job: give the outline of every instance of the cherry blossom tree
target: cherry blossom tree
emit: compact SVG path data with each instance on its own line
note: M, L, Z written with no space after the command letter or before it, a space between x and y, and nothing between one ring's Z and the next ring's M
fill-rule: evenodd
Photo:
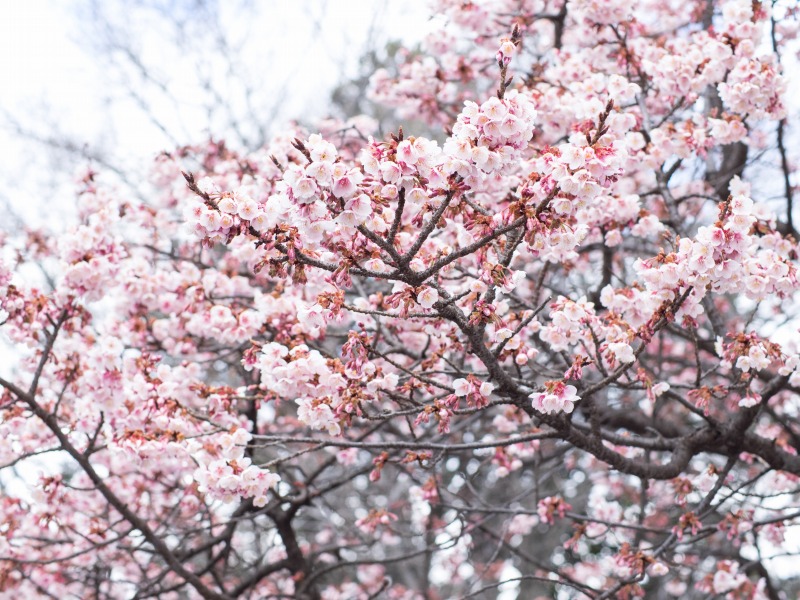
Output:
M14 369L1 378L0 596L7 598L200 598L405 599L482 598L790 598L795 590L800 491L800 360L796 229L792 213L797 177L787 73L797 49L798 13L790 2L621 0L439 0L435 7L441 27L418 52L405 52L396 77L378 70L372 78L371 96L404 117L428 122L431 138L402 131L377 139L367 117L289 130L253 153L239 154L220 141L165 152L154 164L148 201L131 200L91 170L79 181L79 223L55 235L21 231L2 240L0 329L13 352Z

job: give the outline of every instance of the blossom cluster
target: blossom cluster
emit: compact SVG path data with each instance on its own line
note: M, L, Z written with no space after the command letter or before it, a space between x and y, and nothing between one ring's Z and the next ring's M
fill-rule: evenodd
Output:
M281 476L252 464L251 459L245 455L246 444L252 439L252 435L244 428L239 428L229 434L220 435L218 442L219 456L215 457L211 455L198 443L193 455L199 464L193 475L199 491L214 499L227 503L243 498L252 498L254 507L264 507L268 500L268 492L278 484Z
M464 163L456 162L446 169L467 178L471 173L464 168L471 164L483 173L491 173L500 169L504 164L512 161L521 149L525 147L532 136L536 113L533 103L515 90L510 90L503 99L491 98L479 106L476 102L467 101L453 128L453 136L448 139L444 145L443 150L448 156Z

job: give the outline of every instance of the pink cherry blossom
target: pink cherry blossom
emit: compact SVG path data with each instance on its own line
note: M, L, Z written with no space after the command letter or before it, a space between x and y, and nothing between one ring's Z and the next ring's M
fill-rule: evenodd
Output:
M74 219L0 232L0 328L9 363L0 372L0 596L251 598L446 598L501 592L531 597L621 598L705 596L760 598L792 588L784 565L796 559L800 361L798 298L796 108L787 94L797 48L796 16L782 4L724 0L714 6L603 0L541 2L436 0L432 33L414 50L399 48L371 79L366 94L383 105L372 117L305 119L286 126L253 152L214 140L159 155L145 201L118 180L86 169L78 177Z

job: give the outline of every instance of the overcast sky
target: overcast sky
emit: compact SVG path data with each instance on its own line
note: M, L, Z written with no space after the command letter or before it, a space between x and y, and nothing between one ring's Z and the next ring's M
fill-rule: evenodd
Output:
M230 68L216 50L217 31L199 26L205 19L196 9L197 0L143 0L126 4L120 0L0 0L0 134L5 139L0 148L0 200L31 219L48 218L71 203L69 178L64 173L75 168L75 162L30 139L69 144L89 155L110 156L126 171L135 171L155 154L181 144L194 142L227 129L222 116L206 114L209 95L198 89L198 75L207 70L219 85ZM426 2L359 0L337 1L218 0L215 19L237 58L233 66L253 86L254 112L260 125L275 127L284 120L324 115L330 90L345 76L356 75L359 58L369 46L397 38L414 45L428 31ZM233 81L229 88L222 84L218 105L244 111L245 98L239 82ZM187 22L177 33L186 36L183 49L171 42L177 32L171 19ZM145 68L139 72L124 55L132 47ZM151 4L167 8L169 18L159 19L154 11L140 9ZM122 46L109 52L110 42ZM20 127L26 131L21 137L15 129ZM105 14L98 22L97 8ZM105 19L111 28L98 26ZM204 54L191 48L207 48ZM30 210L38 206L38 218Z

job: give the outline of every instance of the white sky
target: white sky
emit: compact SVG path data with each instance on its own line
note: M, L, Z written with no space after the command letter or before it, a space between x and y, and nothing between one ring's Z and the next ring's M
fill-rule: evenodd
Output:
M113 10L124 2L96 0L114 22L134 24L130 43L139 49L149 73L168 86L169 94L161 94L134 70L116 71L108 63L120 63L94 47L103 41L86 36L91 29L85 20L92 0L0 0L0 134L6 141L0 145L0 204L7 203L27 218L36 219L31 209L37 206L39 218L72 203L71 183L64 173L75 167L53 159L53 152L38 144L27 143L8 128L8 117L41 138L67 139L90 152L109 153L134 173L160 151L172 149L176 144L160 131L131 98L128 87L142 93L154 116L169 129L176 143L203 141L209 134L209 118L202 106L208 98L197 91L197 73L210 66L217 81L223 81L225 65L211 51L207 57L181 52L166 42L159 24L143 11ZM341 79L343 71L354 76L372 25L381 33L379 47L388 39L401 39L413 45L428 31L425 0L330 0L324 5L318 0L285 2L277 0L253 0L254 10L244 14L235 10L242 0L219 0L221 27L244 47L236 67L248 72L263 102L255 112L264 117L263 123L324 115L330 91ZM232 85L220 103L242 106L242 92ZM168 0L178 7L194 6L193 0ZM167 0L148 2L140 0L129 5L167 4ZM222 128L218 118L210 127L217 136ZM277 94L288 84L287 96L282 99Z

